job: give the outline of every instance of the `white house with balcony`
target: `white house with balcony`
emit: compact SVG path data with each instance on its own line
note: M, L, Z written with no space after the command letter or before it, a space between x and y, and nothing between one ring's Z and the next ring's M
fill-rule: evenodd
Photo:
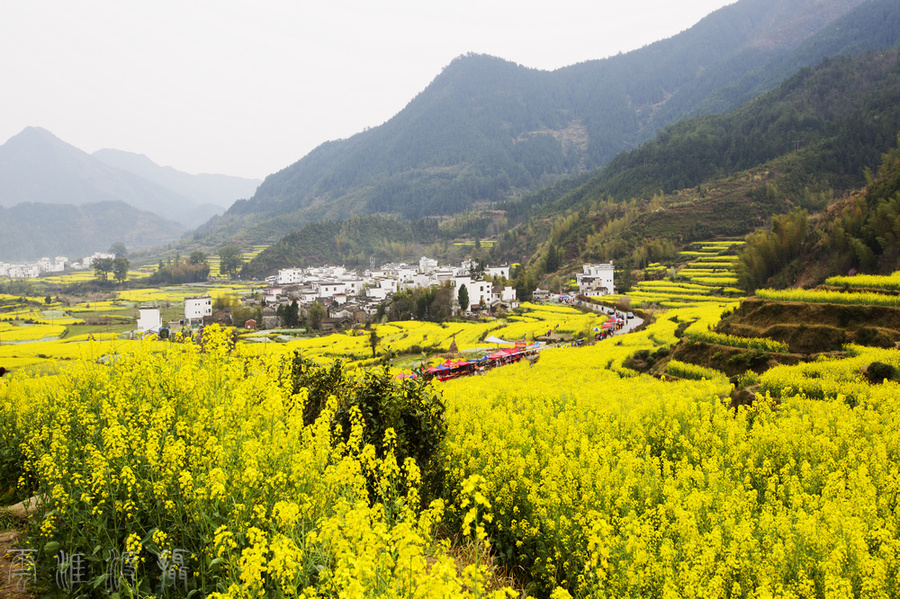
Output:
M576 274L576 282L579 289L579 293L588 297L601 297L607 295L615 294L614 281L614 270L613 261L608 263L592 264L584 264L582 273Z

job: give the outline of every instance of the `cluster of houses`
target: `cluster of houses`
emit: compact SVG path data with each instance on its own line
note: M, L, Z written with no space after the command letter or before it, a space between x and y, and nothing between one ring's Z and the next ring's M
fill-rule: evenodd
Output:
M262 321L251 320L246 323L247 327L276 328L282 324L277 312L277 306L288 306L296 299L301 316L305 316L310 306L319 302L327 312L322 324L325 330L340 328L370 321L382 303L395 293L412 288L437 286L447 283L454 289L454 299L458 298L460 288L465 285L470 305L457 307L461 312L508 310L518 307L515 288L508 285L495 285L492 278L509 279L510 273L509 266L485 267L482 272L474 262L464 261L459 267L439 266L436 260L423 257L416 266L400 263L385 264L379 270L367 270L361 274L341 267L323 267L283 269L275 276L267 278L267 285L261 291L259 299L247 298L243 301L244 306L251 308L259 307ZM187 326L215 319L211 298L207 296L185 299L183 320L168 326ZM161 325L158 307L141 307L137 328L141 331L157 331Z
M113 254L99 252L77 261L70 262L66 256L58 256L54 258L44 257L32 262L10 263L0 261L0 277L6 276L12 279L23 278L35 278L44 273L51 273L62 272L68 268L73 270L90 269L94 261L101 258L115 258Z
M495 284L494 280L509 280L510 266L480 267L468 259L457 266L442 266L432 259L423 256L417 265L402 263L389 263L376 270L368 270L362 273L334 266L282 269L277 276L269 277L258 298L243 299L244 307L258 308L262 321L247 320L247 328L276 328L283 325L276 309L297 300L300 317L306 316L310 306L317 302L327 310L321 326L326 330L341 328L371 321L381 304L393 294L408 289L439 286L446 283L454 290L453 299L457 300L461 288L465 285L468 305L454 307L464 313L494 313L519 307L515 288L509 285ZM614 293L613 263L586 264L576 278L580 294L595 297ZM215 320L212 300L208 295L184 300L184 319L168 326L186 326ZM142 331L157 331L161 325L159 308L141 307L138 329ZM535 290L534 299L552 299L549 291Z
M614 266L612 261L605 263L583 265L583 272L576 274L576 284L578 288L578 295L595 298L615 294L614 273ZM572 303L576 299L571 295L564 293L553 293L552 291L538 288L533 293L532 297L533 301L552 301Z
M269 277L262 297L268 307L297 300L302 310L316 302L325 306L332 325L364 321L374 316L379 306L394 293L414 288L435 287L447 283L454 289L454 300L458 297L460 288L465 285L469 302L468 306L457 306L461 312L508 310L518 306L514 286L493 284L492 278L509 279L510 266L485 267L482 271L473 261L464 261L458 266L442 266L434 259L422 257L418 264L392 263L361 273L340 267L293 268L280 270L277 276ZM326 329L330 323L326 321Z
M459 306L463 311L494 306L500 303L512 304L516 301L514 288L510 286L495 286L489 279L510 277L510 266L485 267L481 273L474 262L467 260L457 267L449 266L439 266L436 260L422 256L417 266L404 263L389 263L376 270L368 270L361 274L341 267L300 268L280 270L277 276L268 278L267 299L275 300L289 290L299 294L298 298L304 303L326 301L342 305L355 299L368 301L363 303L380 303L396 292L412 288L438 286L448 281L455 290L466 285L471 306Z

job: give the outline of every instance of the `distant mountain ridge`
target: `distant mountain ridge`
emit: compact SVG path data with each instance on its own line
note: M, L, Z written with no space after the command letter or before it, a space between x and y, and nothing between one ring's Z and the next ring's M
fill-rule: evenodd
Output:
M526 268L516 287L531 288L543 277L552 289L564 283L584 263L613 260L621 270L644 269L651 262L674 263L686 244L717 237L739 238L800 206L819 217L844 195L866 184L866 168L873 172L883 154L896 145L900 128L900 46L890 49L828 59L813 68L803 69L774 89L729 113L693 117L668 126L652 141L616 157L592 176L569 179L516 201L499 204L491 210L465 212L451 219L391 220L375 215L308 224L262 251L245 268L245 275L261 278L291 266L328 263L358 266L371 259L412 261L422 253L443 259L456 251L454 240L492 239L489 249L465 249L490 263L519 262ZM896 267L898 232L883 222L896 220L897 208L884 203L874 213L880 225L854 233L871 246L887 246L887 272ZM880 195L889 200L895 186ZM839 232L831 236L835 244L841 241ZM862 246L848 242L850 252Z
M597 168L621 152L652 138L661 127L703 109L730 110L744 102L746 96L781 82L766 75L766 64L789 74L824 55L868 45L883 47L900 41L899 3L882 0L743 0L716 11L682 34L624 55L547 72L530 69L490 56L470 55L454 60L430 85L393 118L382 125L343 140L327 142L291 166L268 177L250 200L236 202L223 217L215 218L195 232L195 239L228 237L236 232L243 240L272 241L314 220L346 218L350 214L390 214L412 219L432 215L447 215L512 199L565 178Z
M192 175L156 165L144 156L115 150L103 150L91 155L61 140L47 130L37 127L28 127L0 146L0 206L11 207L20 203L64 204L79 205L100 202L122 201L136 208L154 213L163 218L181 223L185 227L193 227L221 212L236 199L250 195L259 181L216 175Z
M225 209L229 208L234 201L251 197L262 182L262 180L217 174L189 174L175 169L169 166L160 166L144 155L112 149L101 149L91 155L113 167L137 175L173 192L184 196L201 205L209 204Z
M51 254L80 255L105 250L112 241L124 241L130 249L144 249L176 241L186 230L221 212L236 199L252 194L259 181L216 175L191 175L157 165L144 156L113 150L104 150L91 155L61 140L45 129L30 126L0 146L0 233L0 260L28 260Z

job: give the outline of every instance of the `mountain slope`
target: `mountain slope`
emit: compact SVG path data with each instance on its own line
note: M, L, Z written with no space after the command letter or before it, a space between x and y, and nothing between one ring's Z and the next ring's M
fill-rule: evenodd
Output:
M640 267L648 262L673 259L678 246L716 236L739 236L768 225L773 215L784 214L799 206L815 212L864 182L864 171L878 165L881 154L893 147L900 129L900 48L884 51L830 59L813 69L805 69L771 92L726 115L707 115L673 124L640 149L620 155L595 176L574 190L560 186L556 194L545 192L505 206L509 214L528 215L522 227L549 220L555 223L542 248L533 254L531 266L540 271L553 251L553 264L614 259ZM514 230L492 248L493 260L513 259L524 254Z
M860 54L871 50L888 48L898 43L900 31L900 11L895 0L869 0L854 10L830 23L818 33L805 41L793 52L777 57L763 65L751 70L738 81L714 91L698 104L690 116L725 111L748 102L758 95L775 87L803 67L817 65L823 58L843 55Z
M515 197L568 176L598 167L621 151L652 137L659 127L697 109L715 91L734 84L757 67L787 55L838 17L868 8L862 0L742 0L711 15L686 32L628 54L547 72L529 69L492 57L471 55L457 59L397 115L384 124L344 140L327 142L293 165L266 178L252 199L236 203L225 216L199 229L198 235L219 234L229 228L255 227L249 235L255 239L277 239L288 221L294 229L314 219L345 218L347 214L388 213L410 218L459 212L468 208ZM898 32L866 31L872 39L897 38Z

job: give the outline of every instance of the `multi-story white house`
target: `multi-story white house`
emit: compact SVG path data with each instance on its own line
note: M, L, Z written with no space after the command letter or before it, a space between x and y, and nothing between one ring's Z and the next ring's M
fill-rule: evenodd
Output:
M365 283L363 280L356 277L345 277L342 281L345 286L345 293L349 296L356 296L360 294L364 287Z
M210 296L199 296L201 297L185 298L184 303L184 318L186 325L196 321L202 321L203 317L212 315L212 300Z
M613 261L608 263L592 264L583 264L583 273L576 274L576 282L578 286L580 294L590 297L598 297L615 293L614 282L614 272Z
M462 285L465 285L469 300L469 306L460 306L461 310L469 311L472 306L484 302L485 305L489 305L492 299L493 284L489 281L481 280L474 280L470 277L464 276L462 277L454 277L452 281L452 285L457 291L457 295Z
M303 282L304 278L304 273L303 269L295 268L289 269L280 269L278 275L277 282L282 285L297 284Z
M429 273L438 267L438 260L428 258L424 256L419 260L419 273Z
M318 298L331 298L338 294L346 294L346 287L345 283L337 281L321 281L318 285Z
M515 287L509 286L497 286L493 288L492 301L498 301L507 304L514 304L518 305Z

